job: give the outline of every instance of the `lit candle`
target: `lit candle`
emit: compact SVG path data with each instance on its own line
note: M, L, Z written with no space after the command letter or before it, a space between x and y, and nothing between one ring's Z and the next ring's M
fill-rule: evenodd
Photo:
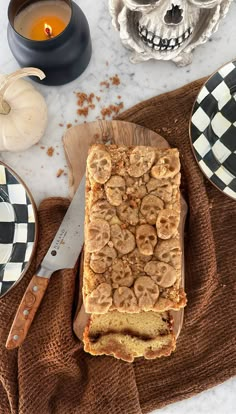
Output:
M17 14L14 20L14 27L16 31L24 37L33 40L39 41L48 40L59 35L67 26L71 18L71 7L67 3L62 0L46 0L33 3L25 8Z

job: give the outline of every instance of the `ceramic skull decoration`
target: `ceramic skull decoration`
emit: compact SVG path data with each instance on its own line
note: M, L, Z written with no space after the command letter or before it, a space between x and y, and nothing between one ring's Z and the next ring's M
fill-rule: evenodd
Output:
M125 47L132 51L131 62L136 63L151 59L162 60L171 60L180 66L184 66L192 62L192 52L197 46L206 42L209 38L218 28L219 22L227 13L230 5L233 0L109 0L109 7L112 17L114 26L119 30L121 40Z

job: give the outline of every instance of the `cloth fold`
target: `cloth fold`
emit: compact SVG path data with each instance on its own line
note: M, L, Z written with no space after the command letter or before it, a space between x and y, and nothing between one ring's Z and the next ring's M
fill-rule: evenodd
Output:
M154 130L164 136L172 146L179 148L181 154L182 170L182 188L190 209L186 229L186 288L188 296L188 305L185 311L184 327L178 340L176 352L170 357L152 361L139 360L132 365L109 357L93 357L84 353L82 345L73 334L72 325L75 291L79 285L76 275L76 270L63 270L53 274L47 292L25 342L19 350L7 351L5 345L10 326L22 296L37 266L41 261L49 246L68 207L68 200L57 198L45 200L39 208L39 242L36 256L24 278L4 297L0 299L0 414L30 414L34 413L47 414L144 414L168 404L186 398L226 380L236 374L235 329L236 310L235 303L235 278L236 262L235 245L236 223L236 203L221 193L204 178L192 154L188 134L188 126L192 105L204 80L199 80L180 89L139 104L122 114L119 119L137 123Z

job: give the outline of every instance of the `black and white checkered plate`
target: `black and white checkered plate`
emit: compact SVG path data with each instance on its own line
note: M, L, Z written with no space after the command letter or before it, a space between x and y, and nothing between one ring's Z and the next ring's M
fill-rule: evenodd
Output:
M227 64L216 72L206 83L201 90L195 103L193 109L190 127L190 136L194 153L198 163L201 169L208 179L220 190L227 195L236 200L236 60Z
M37 235L37 228L36 211L32 197L23 183L11 169L0 163L0 296L4 295L23 275L31 261L34 251Z

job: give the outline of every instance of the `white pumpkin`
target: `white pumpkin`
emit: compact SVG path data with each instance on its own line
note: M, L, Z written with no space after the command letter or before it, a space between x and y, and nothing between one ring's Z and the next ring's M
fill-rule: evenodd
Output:
M26 76L38 76L41 80L45 78L45 74L41 70L34 68L23 68L9 75L0 75L0 151L10 151L15 152L25 150L38 142L44 134L47 123L47 106L44 98L34 87L30 82L19 79Z

